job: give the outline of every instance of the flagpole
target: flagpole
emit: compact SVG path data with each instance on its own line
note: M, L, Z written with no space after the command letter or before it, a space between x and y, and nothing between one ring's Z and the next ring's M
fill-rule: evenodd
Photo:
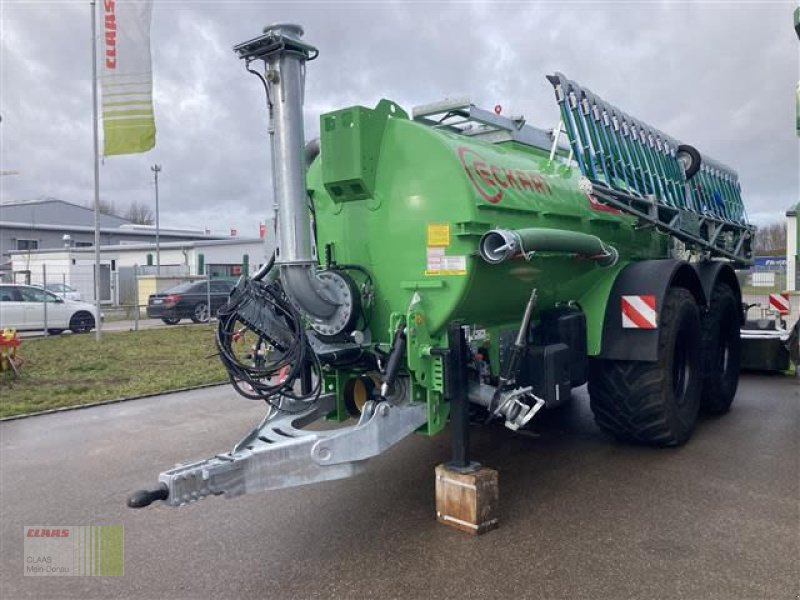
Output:
M99 143L98 120L98 99L97 86L98 82L97 69L97 52L96 43L97 39L96 10L96 0L91 0L92 20L92 69L93 73L92 82L93 110L94 178L94 246L95 250L94 263L94 289L96 314L95 319L95 329L97 342L101 341L102 334L101 330L100 289L100 242L99 219Z

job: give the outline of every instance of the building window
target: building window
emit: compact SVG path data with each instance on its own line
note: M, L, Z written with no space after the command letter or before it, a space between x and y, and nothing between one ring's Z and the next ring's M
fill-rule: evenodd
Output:
M38 240L24 239L17 239L16 243L18 251L23 251L38 250Z
M92 247L93 243L92 242L80 241L76 241L74 245L76 247Z
M207 267L209 275L211 279L221 278L226 279L234 279L242 274L242 267L238 264L208 264Z

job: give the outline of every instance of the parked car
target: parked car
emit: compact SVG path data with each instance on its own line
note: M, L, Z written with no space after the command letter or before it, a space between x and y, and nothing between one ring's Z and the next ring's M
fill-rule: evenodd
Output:
M215 314L226 301L236 282L228 280L212 280L209 285L208 281L189 282L183 283L159 293L150 295L148 299L147 314L148 318L158 318L168 324L177 324L182 318L188 318L197 323L208 322L210 314ZM210 295L211 312L207 309Z
M82 301L81 293L77 290L69 285L62 283L49 283L42 287L47 290L66 300Z
M13 328L19 330L45 330L55 335L67 329L77 333L90 331L95 327L96 319L95 307L91 304L62 298L40 287L14 284L0 284L0 328ZM45 322L45 302L46 304L46 325Z

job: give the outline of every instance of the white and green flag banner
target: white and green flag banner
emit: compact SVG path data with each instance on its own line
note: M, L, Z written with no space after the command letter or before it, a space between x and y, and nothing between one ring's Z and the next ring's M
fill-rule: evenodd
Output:
M103 0L99 2L101 9L101 65L102 114L104 137L104 156L145 152L155 146L155 125L152 94L152 77L150 43L150 31L152 11L152 0Z

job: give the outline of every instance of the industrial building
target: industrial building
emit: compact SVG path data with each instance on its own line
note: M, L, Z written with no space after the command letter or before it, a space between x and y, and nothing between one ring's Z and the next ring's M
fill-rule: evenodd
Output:
M164 242L157 248L154 243L105 245L100 247L100 302L117 305L134 304L140 295L137 291L140 286L145 286L153 291L164 289L180 281L195 278L232 278L253 272L266 262L274 247L274 240L236 238L219 240L195 240ZM58 282L66 284L79 291L84 300L94 300L94 270L95 258L94 247L62 248L11 252L11 270L15 282L37 284ZM160 268L157 260L160 253Z
M37 201L5 204L0 205L0 281L9 281L13 279L11 260L12 253L21 253L56 249L63 250L67 247L77 250L94 246L94 211L86 207L59 199L45 199ZM136 224L126 219L113 215L99 214L100 246L113 246L123 244L141 244L154 243L156 239L156 230L154 226ZM159 231L160 241L165 243L198 240L226 239L210 235L202 231L167 228L161 227Z

